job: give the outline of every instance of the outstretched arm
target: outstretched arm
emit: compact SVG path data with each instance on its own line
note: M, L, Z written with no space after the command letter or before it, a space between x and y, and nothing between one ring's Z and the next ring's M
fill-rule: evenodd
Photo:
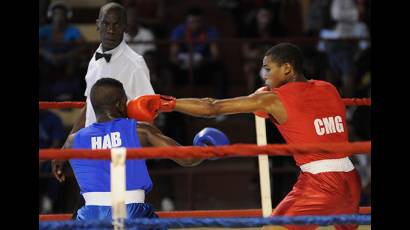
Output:
M160 112L168 112L175 111L193 116L202 117L211 117L219 115L224 115L242 113L255 113L255 115L265 114L262 118L271 115L281 125L287 118L286 111L279 98L278 95L270 91L258 90L255 93L248 96L237 97L235 98L218 100L210 98L205 98L201 99L195 98L186 98L176 99L173 97L155 94L156 95L144 95L131 100L128 104L128 117L133 118L139 121L147 121L152 122Z
M160 130L154 126L146 122L138 122L137 131L142 146L146 147L150 147L157 146L155 147L168 146L181 146L179 143L172 139L162 134ZM196 166L197 165L203 161L203 159L192 159L189 158L185 159L171 159L180 165L186 167Z
M193 98L186 98L176 99L176 104L174 111L180 112L186 114L193 116L206 117L211 117L219 115L224 115L242 113L253 113L258 111L262 111L272 115L277 121L286 119L283 106L276 94L271 92L262 92L264 93L253 94L246 96L239 97L228 99L224 99L218 100L210 98L197 99Z

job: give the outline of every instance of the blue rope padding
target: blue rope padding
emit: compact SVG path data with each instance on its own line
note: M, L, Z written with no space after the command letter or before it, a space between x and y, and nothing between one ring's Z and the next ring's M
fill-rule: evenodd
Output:
M337 215L333 216L294 216L290 217L280 216L265 218L184 218L167 218L151 219L147 218L131 219L125 219L125 225L126 229L145 228L161 227L176 228L203 227L260 227L266 225L287 225L289 224L304 225L312 224L321 226L325 226L337 224L353 224L370 225L371 221L371 215ZM94 220L92 221L44 221L39 223L39 229L43 230L68 229L87 229L91 228L100 229L112 229L113 227L111 220Z

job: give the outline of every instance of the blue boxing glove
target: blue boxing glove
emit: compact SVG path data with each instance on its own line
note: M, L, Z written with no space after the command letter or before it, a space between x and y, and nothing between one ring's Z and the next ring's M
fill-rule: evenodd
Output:
M211 128L207 127L202 130L196 134L193 140L193 145L196 146L219 146L226 145L230 144L230 142L226 135L221 131L215 128ZM217 158L212 158L209 160L215 160L219 158Z

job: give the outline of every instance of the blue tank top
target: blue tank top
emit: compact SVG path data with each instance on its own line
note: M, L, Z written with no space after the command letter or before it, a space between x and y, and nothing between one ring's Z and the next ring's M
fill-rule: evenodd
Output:
M73 142L72 148L97 149L110 149L116 147L137 148L141 147L136 129L137 125L136 121L132 119L120 118L107 122L95 123L78 131L75 135ZM110 160L99 160L77 159L71 159L70 163L80 188L81 194L88 192L110 192ZM134 159L130 160L126 160L126 190L144 189L146 193L150 191L152 187L152 182L147 169L145 159Z

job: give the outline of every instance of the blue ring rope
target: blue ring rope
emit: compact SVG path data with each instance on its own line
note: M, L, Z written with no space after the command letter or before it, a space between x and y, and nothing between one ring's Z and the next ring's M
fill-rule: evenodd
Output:
M284 216L280 216L265 218L184 218L166 218L152 219L146 218L132 219L125 219L125 225L126 229L133 229L137 227L148 228L158 227L161 228L178 228L201 227L228 227L232 228L239 227L259 227L267 225L286 225L290 224L301 225L313 225L325 226L337 224L353 224L370 225L371 221L371 215L336 215L334 216ZM100 229L112 229L113 225L111 220L92 220L88 221L44 221L39 223L39 229L44 230L67 229L87 229L91 228Z

